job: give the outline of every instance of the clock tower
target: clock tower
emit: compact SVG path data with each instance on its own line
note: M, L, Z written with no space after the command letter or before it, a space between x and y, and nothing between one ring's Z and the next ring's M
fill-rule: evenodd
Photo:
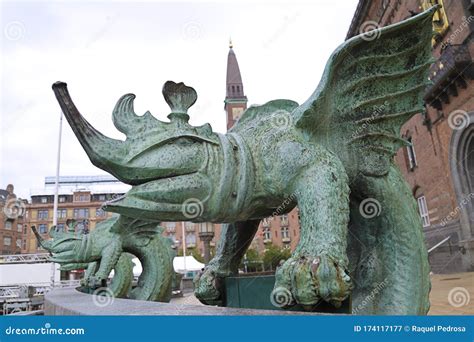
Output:
M235 53L233 50L232 42L230 40L229 46L229 50L227 64L226 91L225 105L224 108L226 110L227 118L227 131L231 128L240 117L247 107L247 98L244 93L243 85L239 67Z

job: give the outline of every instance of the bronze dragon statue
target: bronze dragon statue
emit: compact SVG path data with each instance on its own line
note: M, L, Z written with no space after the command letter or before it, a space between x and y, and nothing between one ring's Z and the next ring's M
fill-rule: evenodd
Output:
M107 210L118 213L123 217L161 221L225 222L215 256L195 281L195 295L206 304L223 304L223 279L235 273L263 218L271 215L278 208L281 213L288 212L298 205L301 225L300 241L292 256L277 269L274 292L288 294L287 307L297 303L310 308L322 300L337 306L352 293L354 312L364 314L425 314L429 308L429 268L420 219L413 196L393 160L396 151L409 143L400 137L400 127L414 115L424 110L422 96L428 80L428 69L431 63L431 19L436 6L407 20L375 31L377 39L364 34L344 42L330 57L319 85L306 102L300 105L290 100L274 100L263 105L250 107L227 134L214 133L208 124L198 127L189 125L187 111L197 99L195 89L169 81L163 86L163 94L172 111L167 122L158 121L148 111L142 116L135 115L133 107L134 94L128 94L120 98L113 112L113 123L118 130L126 135L125 141L108 138L91 126L78 111L70 97L65 83L55 82L53 89L67 120L94 165L107 171L133 187L126 195L107 203ZM289 203L282 210L281 203Z
M136 219L127 219L116 215L97 224L96 228L87 234L76 232L74 220L68 220L67 224L68 228L67 232L59 231L53 226L50 231L51 240L44 240L34 227L31 227L39 243L52 254L50 261L61 264L61 270L69 270L86 269L85 275L80 283L89 291L101 290L107 287L109 291L108 295L121 298L167 302L171 299L171 289L174 273L172 265L172 250L167 238L162 235L163 228L153 222ZM132 289L133 273L132 255L136 256L141 262L143 271L138 280L138 285ZM107 285L107 279L112 270L115 271L111 284Z

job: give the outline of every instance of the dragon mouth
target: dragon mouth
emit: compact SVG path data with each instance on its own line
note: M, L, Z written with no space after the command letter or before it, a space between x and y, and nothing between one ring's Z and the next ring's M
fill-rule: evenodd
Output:
M201 220L205 210L205 205L212 191L211 181L207 175L199 172L188 173L190 174L162 178L134 186L124 195L105 202L102 208L106 211L117 213L127 217L155 221L197 221ZM189 215L189 210L197 210Z

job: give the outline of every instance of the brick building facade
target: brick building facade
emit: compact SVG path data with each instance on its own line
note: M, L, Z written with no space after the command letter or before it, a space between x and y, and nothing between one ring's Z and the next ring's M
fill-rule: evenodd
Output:
M66 219L75 219L77 222L76 231L92 231L98 223L110 217L112 214L101 209L102 203L112 198L122 195L127 191L129 187L110 176L64 176L59 179L57 227L60 229L65 229ZM45 180L44 188L31 190L31 202L26 205L27 218L25 222L25 227L27 227L27 249L28 253L37 253L46 252L38 244L36 239L31 230L31 226L35 226L44 239L49 239L49 230L53 224L53 215L55 184L55 177L46 177Z
M402 127L402 136L413 145L397 152L395 159L411 188L414 196L417 200L423 223L426 243L428 248L431 268L436 273L448 273L462 270L466 271L474 269L474 202L474 93L474 68L473 64L474 48L474 3L470 0L392 0L376 1L360 0L348 33L347 39L364 31L368 27L383 27L410 17L435 4L442 5L433 18L433 29L435 34L432 42L434 62L430 70L431 85L427 87L424 97L426 112L417 114Z
M4 189L0 189L0 254L5 255L27 253L27 226L25 225L26 217L26 205L27 201L19 198L14 194L14 186L10 184Z

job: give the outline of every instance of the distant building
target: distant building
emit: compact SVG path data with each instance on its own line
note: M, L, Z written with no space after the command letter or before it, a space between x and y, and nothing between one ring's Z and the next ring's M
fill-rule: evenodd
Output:
M66 219L75 219L78 223L76 227L76 231L89 231L94 229L98 223L113 215L101 209L103 202L122 195L129 190L130 186L124 184L111 176L61 176L59 180L58 213L57 217L58 221L57 225L58 229L65 229ZM38 231L45 239L49 239L48 233L53 223L53 212L55 188L55 177L46 177L43 189L31 189L31 203L26 205L27 215L26 223L28 236L27 247L28 253L45 252L38 244L34 235L31 231L31 226L35 226Z
M4 189L0 189L0 254L4 255L25 253L27 250L27 226L25 225L26 215L26 205L27 201L19 198L14 194L14 186L10 184Z
M189 255L196 253L202 257L204 256L204 244L199 235L200 224L191 222L162 222L161 225L165 228L164 235L175 241L175 247L181 255L183 248L183 227L184 229L186 249L186 254ZM216 244L220 237L221 228L221 224L214 224L215 235L210 244L211 248L215 248Z
M474 2L467 0L432 0L412 1L390 0L378 1L360 0L346 38L357 35L367 27L386 26L410 17L436 4L443 5L435 14L433 20L433 29L435 33L432 44L432 51L435 61L431 66L429 79L433 82L427 88L424 95L426 112L417 114L402 127L402 136L413 144L399 151L395 159L410 186L417 201L422 219L427 247L431 250L429 254L431 268L436 273L445 273L474 270L474 92Z
M247 97L245 96L242 78L236 56L233 50L233 45L230 41L227 63L226 86L226 91L225 104L224 108L227 115L227 131L231 128L240 117L247 107Z

